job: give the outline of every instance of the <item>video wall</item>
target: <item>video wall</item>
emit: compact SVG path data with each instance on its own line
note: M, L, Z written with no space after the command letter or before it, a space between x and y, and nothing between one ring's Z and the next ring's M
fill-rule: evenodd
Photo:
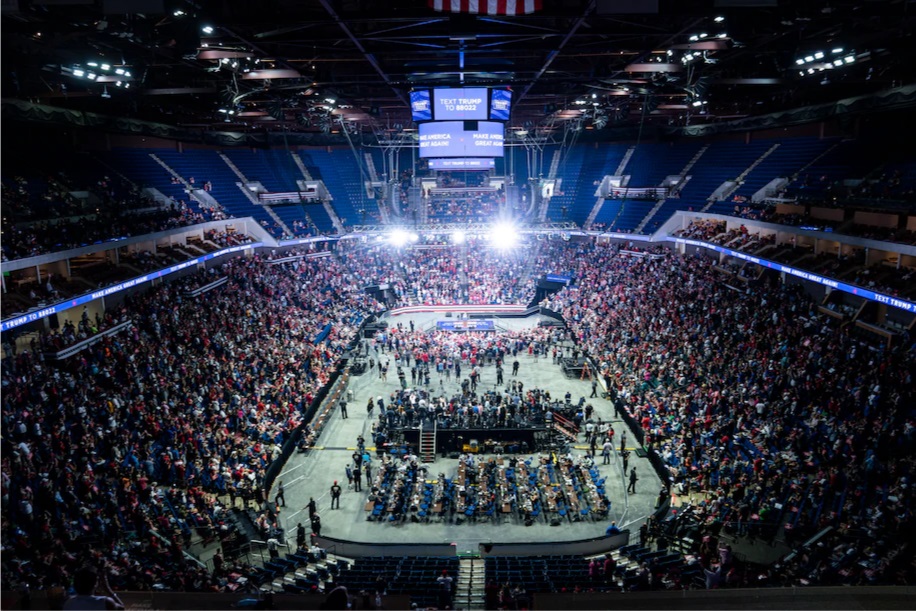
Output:
M503 157L504 127L503 123L484 121L472 121L438 121L419 124L419 158L486 157Z
M469 120L488 121L509 121L512 91L508 89L492 89L477 87L470 88L450 88L413 90L410 94L412 117L415 122Z
M419 154L421 158L436 159L430 169L486 169L494 166L493 158L504 156L505 121L510 117L512 92L508 89L491 89L483 87L422 89L409 92L413 120L419 124ZM486 158L488 163L473 163L474 158ZM455 159L456 163L447 163L448 159Z

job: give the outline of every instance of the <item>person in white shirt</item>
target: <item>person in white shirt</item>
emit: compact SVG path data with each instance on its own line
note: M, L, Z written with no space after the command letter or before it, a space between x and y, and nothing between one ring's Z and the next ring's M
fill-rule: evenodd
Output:
M77 593L66 601L63 607L66 611L75 610L124 610L125 606L114 591L110 588L105 571L101 570L101 579L99 579L99 570L91 566L79 569L74 576L74 588ZM98 585L104 596L94 595Z

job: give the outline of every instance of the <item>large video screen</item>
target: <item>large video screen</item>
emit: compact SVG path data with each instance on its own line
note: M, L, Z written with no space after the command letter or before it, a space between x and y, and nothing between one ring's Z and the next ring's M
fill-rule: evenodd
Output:
M491 92L490 120L501 121L508 121L510 116L511 98L512 94L511 90L501 89L493 89Z
M417 90L410 92L410 102L412 114L412 118L414 122L428 121L432 120L432 109L430 101L430 90Z
M451 88L447 89L433 89L435 120L440 121L467 120L480 120L484 121L488 119L488 90L484 88Z
M504 124L486 121L452 121L438 122L419 124L419 154L420 158L469 157L503 157Z

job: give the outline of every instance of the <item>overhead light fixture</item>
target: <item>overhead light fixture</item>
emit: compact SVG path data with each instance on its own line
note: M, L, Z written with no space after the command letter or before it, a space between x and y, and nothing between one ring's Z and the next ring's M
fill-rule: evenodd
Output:
M722 32L724 33L719 33L716 38L723 39L727 38L727 33Z
M74 69L73 71L73 75L77 77L81 77L85 76L85 74L84 70L78 69Z
M130 78L131 76L131 72L129 71L125 71L124 74L125 77Z
M813 74L815 72L813 68L809 68L807 71L808 74Z
M698 100L697 100L692 103L692 106L697 107L701 106L702 104L702 102Z
M814 54L815 59L821 59L824 57L824 53L819 51Z
M845 63L850 64L854 62L855 61L855 57L851 55L850 56L846 56L844 59Z
M723 16L717 16L714 18L714 22L719 23L723 22L725 19L725 17Z
M97 76L95 73L91 72L88 73L87 73L86 77L91 80L95 80L97 77Z
M112 67L108 64L104 63L99 67L104 71L109 71L111 68Z
M843 60L841 59L837 59L833 61L833 65L837 67L841 66L843 64Z
M173 16L178 17L185 15L185 13L184 11L179 9L180 10L176 10L173 12Z
M131 85L129 84L131 83L125 83L124 86L125 89L129 89Z
M88 61L87 66L92 67L98 67L98 63L96 62L89 62Z
M123 75L125 74L125 70L122 68L118 68L115 70L115 74L118 75Z
M796 60L796 64L799 65L803 65L805 62L805 60L800 58Z
M702 39L707 37L708 35L705 33L701 33L700 35L699 33L699 38Z
M842 53L844 50L843 48L839 47L837 48L832 49L831 53L836 54Z
M337 101L333 98L325 98L324 101L325 103L330 104L335 104L336 102Z
M809 55L804 58L806 62L813 62L815 58L811 55Z
M213 33L214 29L212 26L204 26L203 28L202 26L202 31L204 34L208 34L208 35Z
M116 84L117 87L122 87L122 81L117 81Z
M699 36L695 35L691 35L689 39L691 41L697 41L699 40Z

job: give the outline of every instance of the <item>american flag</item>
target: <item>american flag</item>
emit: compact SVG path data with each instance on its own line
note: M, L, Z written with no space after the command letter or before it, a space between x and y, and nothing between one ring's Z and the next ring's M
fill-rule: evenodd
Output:
M508 16L529 14L542 9L542 0L428 0L429 7L436 11L445 12Z

